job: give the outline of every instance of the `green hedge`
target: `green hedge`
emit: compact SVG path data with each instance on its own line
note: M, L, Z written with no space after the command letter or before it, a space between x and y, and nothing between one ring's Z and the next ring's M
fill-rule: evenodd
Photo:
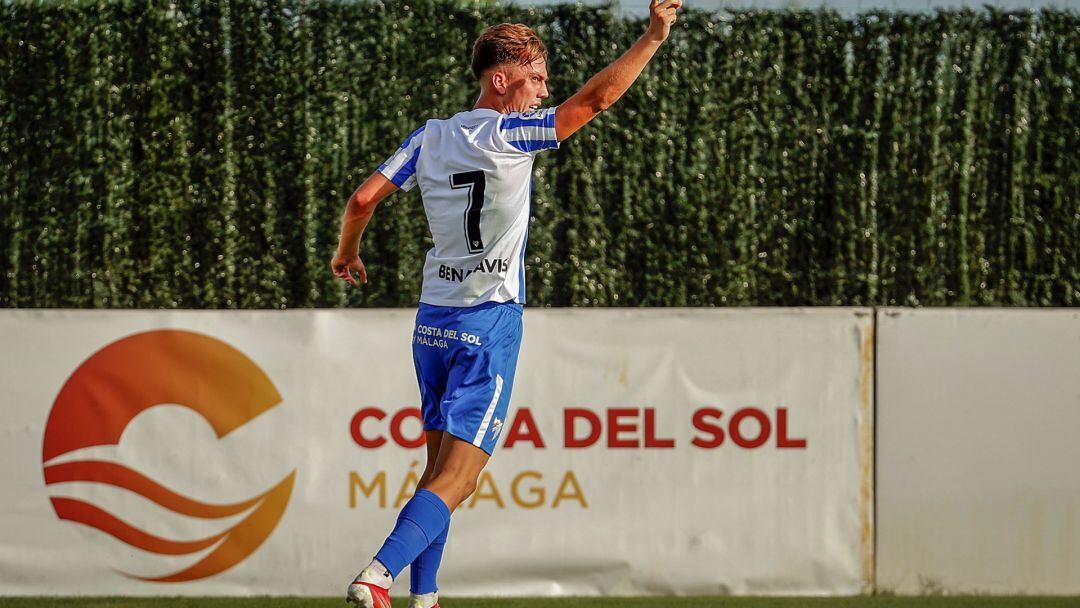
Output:
M1080 28L1077 13L940 12L936 14L871 13L847 20L832 12L749 12L721 14L688 11L643 77L617 105L536 165L527 288L533 305L1080 305ZM350 192L423 120L469 108L477 93L467 70L470 41L487 24L508 20L532 23L550 46L553 100L563 100L643 32L644 21L619 19L610 8L465 6L430 0L353 3L323 1L5 2L0 15L0 307L237 307L410 306L416 299L429 238L418 193L397 194L379 208L361 250L372 280L364 289L346 289L328 272L343 205Z

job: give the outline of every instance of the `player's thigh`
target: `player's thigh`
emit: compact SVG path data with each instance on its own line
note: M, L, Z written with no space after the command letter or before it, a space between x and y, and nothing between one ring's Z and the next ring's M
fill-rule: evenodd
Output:
M521 308L506 306L488 309L477 315L466 324L471 336L477 336L477 341L459 346L448 372L447 388L441 406L447 433L475 446L489 455L493 453L506 417L514 380L521 339Z

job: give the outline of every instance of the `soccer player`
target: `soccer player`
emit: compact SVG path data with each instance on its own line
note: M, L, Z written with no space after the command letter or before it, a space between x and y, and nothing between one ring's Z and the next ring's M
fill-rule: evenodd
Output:
M410 135L397 151L351 195L344 213L338 250L331 263L334 274L352 285L368 282L365 266L358 255L360 238L378 203L394 191L419 186L434 246L427 254L412 349L420 391L428 460L413 498L402 508L392 532L369 564L347 588L347 600L365 608L391 608L388 591L398 573L411 564L411 608L438 607L436 576L448 534L451 514L474 490L479 476L494 449L508 407L521 338L523 304L525 300L524 257L530 210L531 171L536 153L555 147L624 95L668 36L682 0L652 0L648 29L625 54L589 80L582 89L557 107L540 109L548 95L546 49L534 31L524 25L502 24L487 28L474 43L472 69L481 89L474 108L445 119L431 119Z

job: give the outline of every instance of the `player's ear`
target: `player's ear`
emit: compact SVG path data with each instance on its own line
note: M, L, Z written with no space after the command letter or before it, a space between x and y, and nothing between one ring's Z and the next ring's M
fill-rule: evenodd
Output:
M504 94L506 93L509 82L507 74L502 70L493 70L490 75L490 82L494 90L499 94Z

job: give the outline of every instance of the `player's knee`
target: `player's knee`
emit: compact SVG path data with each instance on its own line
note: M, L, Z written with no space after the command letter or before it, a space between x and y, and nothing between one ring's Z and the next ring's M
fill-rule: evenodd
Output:
M477 489L477 479L473 476L454 471L443 471L432 475L427 483L421 483L422 487L434 492L448 502L448 507L454 508L466 500Z
M471 496L477 490L477 480L474 478L471 479L467 478L463 482L462 487L461 502L463 502Z
M453 504L448 505L452 510L462 504L475 492L477 485L475 481L461 480L453 485L454 491L450 500Z
M463 502L476 491L477 484L476 480L466 476L459 475L451 477L448 484L451 489L452 500L456 503L450 506L455 507Z

